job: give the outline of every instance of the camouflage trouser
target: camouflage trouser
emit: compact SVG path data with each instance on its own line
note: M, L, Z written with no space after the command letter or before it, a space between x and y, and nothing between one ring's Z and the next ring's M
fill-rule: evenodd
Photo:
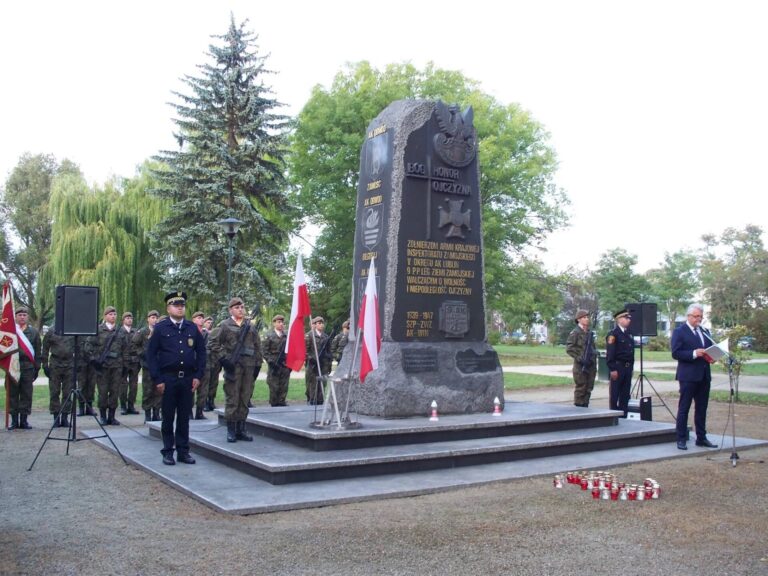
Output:
M573 376L575 385L574 394L574 404L581 406L588 406L596 377L596 365L593 365L587 372L583 372L580 363L574 363L573 370Z
M81 392L85 400L89 405L93 406L97 379L97 372L89 362L85 361L78 362L78 372L77 381Z
M138 389L138 377L140 366L136 365L128 368L127 375L122 379L119 399L122 406L131 405L129 406L134 406L136 401Z
M305 394L307 399L310 404L322 404L324 401L324 388L323 383L318 383L318 376L316 364L311 362L306 365L305 376ZM330 372L330 366L321 366L323 374L327 376ZM317 393L317 398L314 397Z
M104 367L98 374L97 384L98 390L98 406L100 410L105 409L116 409L118 405L118 394L123 380L122 373L122 367L118 365L117 367Z
M144 411L153 409L160 409L162 402L162 394L158 391L153 382L148 368L142 368L142 408Z
M36 375L36 369L32 367L27 368L22 368L19 382L15 382L11 377L7 379L10 391L10 401L9 406L11 414L30 415L32 406L33 385Z
M221 368L217 366L216 368L210 368L209 372L208 381L208 396L211 401L214 402L218 391L220 372L221 372Z
M269 390L269 401L271 406L282 406L286 405L286 400L291 370L283 366L273 369L269 366L267 376L267 383Z
M59 414L62 408L62 403L66 401L72 389L73 379L72 366L56 366L50 365L49 390L50 394L49 407L49 412L54 415ZM67 412L72 408L68 404L65 408Z
M237 363L232 380L226 377L229 375L225 372L224 386L225 398L225 419L228 421L245 421L249 413L248 402L250 401L254 386L253 374L255 366L243 366Z
M194 405L199 408L203 408L208 400L209 389L210 371L206 368L200 381L200 385L198 387L196 391L196 395Z

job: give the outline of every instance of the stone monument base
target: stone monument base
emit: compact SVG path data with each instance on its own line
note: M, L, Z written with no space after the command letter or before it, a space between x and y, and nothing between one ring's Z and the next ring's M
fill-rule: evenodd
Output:
M398 418L430 414L432 401L436 401L438 414L468 414L494 411L494 399L499 398L503 408L504 398L503 373L496 353L487 343L469 342L413 343L392 342L383 341L379 354L379 368L369 373L363 384L353 384L352 411L360 414L388 418ZM350 341L344 351L341 364L333 375L338 378L347 375L354 353L355 341ZM339 400L346 401L345 386L339 386ZM359 367L359 350L355 368Z

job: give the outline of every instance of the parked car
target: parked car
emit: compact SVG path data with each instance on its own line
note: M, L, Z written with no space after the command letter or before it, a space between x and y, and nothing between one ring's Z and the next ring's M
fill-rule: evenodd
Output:
M752 349L754 345L755 338L751 336L745 336L738 339L737 344L738 349Z

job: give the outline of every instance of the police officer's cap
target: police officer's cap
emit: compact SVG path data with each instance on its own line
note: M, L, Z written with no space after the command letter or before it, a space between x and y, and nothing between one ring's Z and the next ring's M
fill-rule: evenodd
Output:
M147 314L147 318L151 317L152 316L159 317L159 312L156 310L150 310Z
M169 293L165 297L165 301L166 305L182 303L185 303L187 299L186 293L182 291L174 291Z
M623 317L631 318L629 311L625 308L615 313L613 317L616 320Z
M15 314L24 313L28 314L28 308L24 306L20 306L15 309Z
M580 319L589 315L588 311L583 309L579 309L581 310L578 310L574 319L575 323L578 323L579 319Z
M112 306L107 306L104 310L104 315L106 315L112 313L116 313L116 308Z
M192 319L199 317L200 317L204 318L205 314L201 311L197 311L192 314Z
M127 311L123 313L122 318L123 320L128 317L133 318L133 314L129 311Z
M342 328L349 328L350 326L350 322L351 321L347 320L342 323Z
M280 314L277 314L273 316L272 321L273 323L279 320L283 321L285 320L284 316Z
M314 318L311 323L314 325L314 324L321 323L325 323L325 322L323 318L324 317L318 316Z
M242 299L238 297L234 297L229 301L228 308L231 308L239 305L243 305L244 303Z

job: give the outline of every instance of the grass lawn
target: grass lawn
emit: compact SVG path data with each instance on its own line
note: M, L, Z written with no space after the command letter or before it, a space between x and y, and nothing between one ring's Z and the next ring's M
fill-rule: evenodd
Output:
M504 388L507 390L514 390L552 386L556 386L573 385L573 379L569 377L546 376L530 374L512 373L504 373Z
M746 363L741 365L741 370L740 374L746 376L768 376L768 363ZM712 366L713 371L728 374L727 367L726 367L719 363Z

